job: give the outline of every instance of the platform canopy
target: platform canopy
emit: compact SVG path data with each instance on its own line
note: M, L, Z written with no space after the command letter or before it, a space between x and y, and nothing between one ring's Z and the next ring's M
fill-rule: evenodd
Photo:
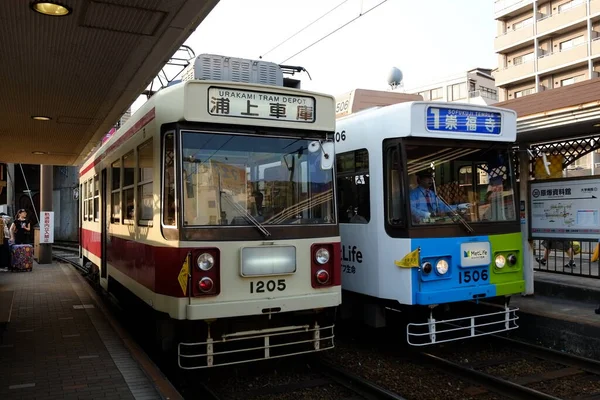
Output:
M219 0L58 0L63 9L55 9L27 0L2 0L0 11L0 124L0 162L63 165L80 165L88 153L101 139L154 78L169 59L217 4ZM41 14L34 8L55 13L70 12L63 16ZM49 117L49 120L37 120L33 117Z
M494 106L511 109L517 112L517 142L521 144L538 144L576 139L584 137L596 136L600 134L600 78L594 78L567 86L557 88L507 101L494 104Z

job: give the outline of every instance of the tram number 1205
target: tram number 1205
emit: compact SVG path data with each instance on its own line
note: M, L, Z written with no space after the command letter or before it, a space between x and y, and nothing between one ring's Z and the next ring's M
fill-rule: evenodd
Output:
M465 283L476 282L481 281L479 280L486 281L488 278L488 272L487 270L477 271L479 270L476 270L472 271L460 271L459 274L459 284Z
M285 279L280 279L276 281L274 280L262 281L250 282L250 293L263 293L266 291L270 292L279 291L284 291L286 288L286 284Z

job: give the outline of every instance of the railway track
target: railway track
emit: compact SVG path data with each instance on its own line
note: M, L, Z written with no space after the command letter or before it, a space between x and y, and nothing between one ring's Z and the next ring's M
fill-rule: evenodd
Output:
M579 398L584 399L600 398L600 365L598 361L561 352L512 339L496 336L492 340L510 351L511 355L472 362L458 362L439 355L427 352L417 352L418 359L448 373L477 385L481 388L470 388L469 394L475 396L489 391L509 398L520 399L552 399ZM527 375L513 375L509 372L503 373L516 365L524 365L528 363L532 365L543 364L547 370ZM561 379L575 379L579 387L574 389L573 393L554 393ZM596 388L585 393L581 390L587 380Z
M287 396L293 393L302 393L305 398L320 398L320 388L331 394L336 394L334 398L342 400L406 400L403 397L351 373L345 371L325 361L320 360L311 363L304 373L301 379L295 379L291 382L269 385L265 385L249 391L243 384L244 390L239 392L224 391L220 385L208 384L201 384L202 399L216 400L278 398L278 396Z

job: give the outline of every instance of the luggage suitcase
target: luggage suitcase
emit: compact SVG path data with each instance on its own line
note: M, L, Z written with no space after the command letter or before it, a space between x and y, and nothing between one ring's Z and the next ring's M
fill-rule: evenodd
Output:
M33 246L29 244L24 244L20 245L11 245L11 266L13 271L31 271L33 266Z

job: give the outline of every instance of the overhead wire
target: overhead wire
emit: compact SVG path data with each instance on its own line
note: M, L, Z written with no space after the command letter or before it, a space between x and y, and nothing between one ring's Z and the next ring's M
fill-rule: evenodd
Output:
M337 28L333 31L322 37L296 53L279 63L282 64L289 60L293 58L332 35L347 26L361 17L367 14L371 11L377 8L389 0L384 0L379 3L365 11L364 13L362 12L356 17Z
M259 55L259 59L262 59L264 55L265 56L270 53L302 32L335 10L341 6L349 1L350 0L344 0L333 8L315 20L280 43L260 56Z

